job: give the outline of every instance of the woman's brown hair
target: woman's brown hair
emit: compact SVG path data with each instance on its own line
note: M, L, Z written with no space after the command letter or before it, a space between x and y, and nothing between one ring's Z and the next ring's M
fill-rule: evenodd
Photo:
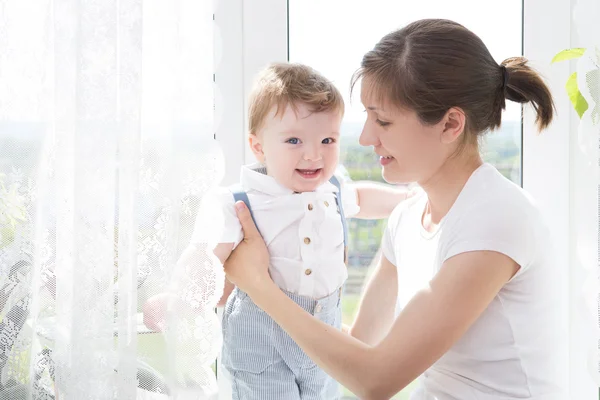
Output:
M360 78L369 78L371 90L382 100L403 108L414 110L424 124L434 124L439 122L451 107L458 107L466 113L465 136L472 137L500 127L506 99L520 103L531 103L536 112L536 123L540 131L551 123L554 112L554 105L550 91L538 73L529 66L523 57L508 58L498 65L480 38L462 25L452 21L440 19L426 19L414 22L383 37L377 45L363 57L360 69L353 75L352 88Z

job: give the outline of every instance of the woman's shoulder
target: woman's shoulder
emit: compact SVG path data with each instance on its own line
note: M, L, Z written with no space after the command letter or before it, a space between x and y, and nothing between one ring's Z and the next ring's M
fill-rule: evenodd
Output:
M484 164L477 170L473 174L464 187L445 219L446 230L461 235L467 235L471 232L492 231L507 231L514 232L520 230L529 230L538 226L542 221L541 215L533 197L518 185L501 174L496 168L489 164Z
M507 255L522 266L528 266L535 257L537 251L543 247L547 229L540 212L532 197L520 187L503 176L494 167L489 166L472 178L464 188L444 223L441 242L445 258L466 251L485 250L496 251Z
M457 220L469 217L477 219L483 217L487 219L493 218L501 219L522 216L533 216L538 214L538 207L532 196L514 182L501 174L496 168L489 164L484 164L474 173L465 186L451 211L456 214Z

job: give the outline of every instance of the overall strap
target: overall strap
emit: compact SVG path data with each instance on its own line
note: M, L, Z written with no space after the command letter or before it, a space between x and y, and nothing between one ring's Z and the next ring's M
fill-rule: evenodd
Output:
M230 187L230 191L231 191L234 198L234 202L236 202L240 201L244 202L249 211L251 216L254 223L257 227L257 231L258 229L258 225L256 224L256 220L253 213L247 194L239 184L237 184ZM260 229L259 232L260 234Z
M344 240L345 253L344 260L347 261L348 237L348 231L347 220L346 220L342 204L342 193L341 184L335 175L330 179L330 182L337 187L338 191L336 194L336 201L341 218L343 228Z

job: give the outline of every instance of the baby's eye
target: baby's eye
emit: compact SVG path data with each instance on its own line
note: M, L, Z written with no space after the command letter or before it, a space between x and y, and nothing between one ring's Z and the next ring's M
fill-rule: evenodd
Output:
M327 138L322 141L323 144L331 144L335 143L335 139L331 138Z
M297 138L291 138L287 140L286 139L286 143L293 144L293 145L301 143L299 142L301 141Z

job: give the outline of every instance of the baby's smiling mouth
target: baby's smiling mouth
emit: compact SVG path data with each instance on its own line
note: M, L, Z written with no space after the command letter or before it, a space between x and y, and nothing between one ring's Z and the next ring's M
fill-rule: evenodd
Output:
M296 173L297 172L303 177L308 179L315 178L319 176L322 170L323 169L320 168L316 169L296 169Z

